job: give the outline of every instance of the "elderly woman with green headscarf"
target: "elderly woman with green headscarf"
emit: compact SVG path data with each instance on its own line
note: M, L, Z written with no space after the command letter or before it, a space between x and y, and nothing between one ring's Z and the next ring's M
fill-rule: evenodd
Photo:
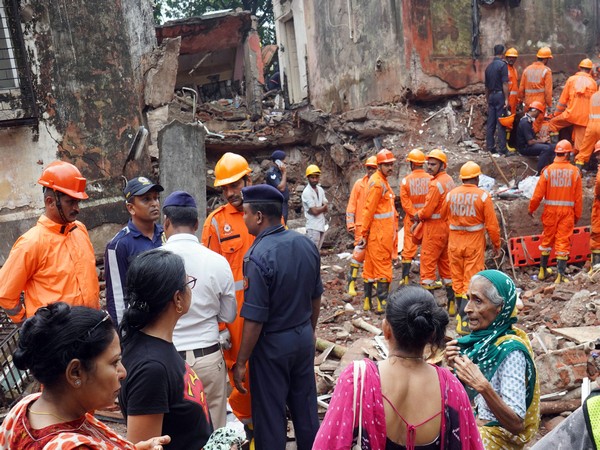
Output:
M471 334L449 342L446 348L446 355L450 366L455 369L455 373L465 386L474 403L479 429L486 450L503 449L521 449L537 432L539 425L539 385L530 342L525 332L513 325L517 322L516 300L517 296L515 283L502 272L495 270L487 270L477 273L470 281L469 298L465 311L468 317Z

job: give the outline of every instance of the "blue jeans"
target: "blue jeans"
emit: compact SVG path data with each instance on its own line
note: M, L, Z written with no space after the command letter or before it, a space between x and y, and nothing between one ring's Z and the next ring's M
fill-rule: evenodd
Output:
M503 154L507 152L506 145L506 132L504 127L499 124L498 120L501 116L504 110L505 99L502 91L497 91L489 94L488 101L488 106L486 132L486 149L492 153L497 152ZM497 128L498 147L496 147L494 137Z
M554 151L555 147L555 144L543 143L537 143L532 145L529 145L523 149L518 150L521 155L528 156L538 156L538 160L537 169L538 174L547 166L553 162L555 155Z

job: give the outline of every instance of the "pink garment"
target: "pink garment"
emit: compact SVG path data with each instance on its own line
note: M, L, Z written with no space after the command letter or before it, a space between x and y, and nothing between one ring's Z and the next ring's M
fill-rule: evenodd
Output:
M441 450L484 450L467 394L460 382L447 369L434 366L437 370L444 409L441 419ZM352 402L353 396L353 363L342 372L338 381L326 415L314 441L313 450L350 450L353 438ZM362 423L363 430L362 449L385 450L387 432L379 372L376 363L366 359L366 366L363 398ZM358 399L357 397L355 422L358 421ZM361 389L362 382L358 383Z

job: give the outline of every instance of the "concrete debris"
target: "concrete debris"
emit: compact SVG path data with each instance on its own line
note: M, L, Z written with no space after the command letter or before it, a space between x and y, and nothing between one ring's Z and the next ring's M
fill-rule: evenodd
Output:
M174 97L173 88L176 83L179 55L181 43L181 37L170 39L165 39L160 47L154 52L152 60L152 68L149 69L146 75L144 97L146 105L157 108L170 102Z

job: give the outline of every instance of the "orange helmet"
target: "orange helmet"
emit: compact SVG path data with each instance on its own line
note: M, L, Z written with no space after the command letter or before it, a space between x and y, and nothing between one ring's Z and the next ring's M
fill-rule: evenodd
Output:
M426 159L425 160L425 155L422 150L422 148L415 148L408 153L406 160L413 163L422 165L425 163Z
M598 140L595 145L594 150L593 154L594 153L596 153L600 152L600 140Z
M539 49L536 56L538 57L536 58L547 59L553 59L552 52L551 54L551 49L548 47L543 47Z
M476 178L482 174L480 167L478 164L472 161L468 161L461 167L460 172L460 180L464 180Z
M427 156L426 155L426 159L430 159L432 158L436 159L440 161L446 166L447 164L447 158L445 154L442 150L436 148L436 149L431 150Z
M564 139L557 143L555 150L556 155L570 153L573 151L572 145L568 140Z
M390 163L396 161L396 159L393 154L390 150L384 148L378 152L376 157L378 166L379 164Z
M227 152L220 158L215 167L215 181L214 186L217 187L233 183L239 180L243 177L252 172L245 158L237 154Z
M587 59L583 59L579 64L579 68L592 69L593 67L593 63L590 59L586 58Z
M510 48L506 51L505 56L506 57L518 57L518 51L514 48Z
M82 177L80 171L72 164L62 161L54 161L44 170L38 182L42 186L65 194L73 198L81 200L89 199L85 192L86 182L86 178Z
M501 125L509 130L512 130L514 122L515 114L510 114L510 115L499 117L498 120Z
M364 165L367 167L377 168L377 156L370 156L366 161Z
M530 110L532 108L539 110L543 115L545 112L546 107L542 102L538 101L533 101L529 106Z

